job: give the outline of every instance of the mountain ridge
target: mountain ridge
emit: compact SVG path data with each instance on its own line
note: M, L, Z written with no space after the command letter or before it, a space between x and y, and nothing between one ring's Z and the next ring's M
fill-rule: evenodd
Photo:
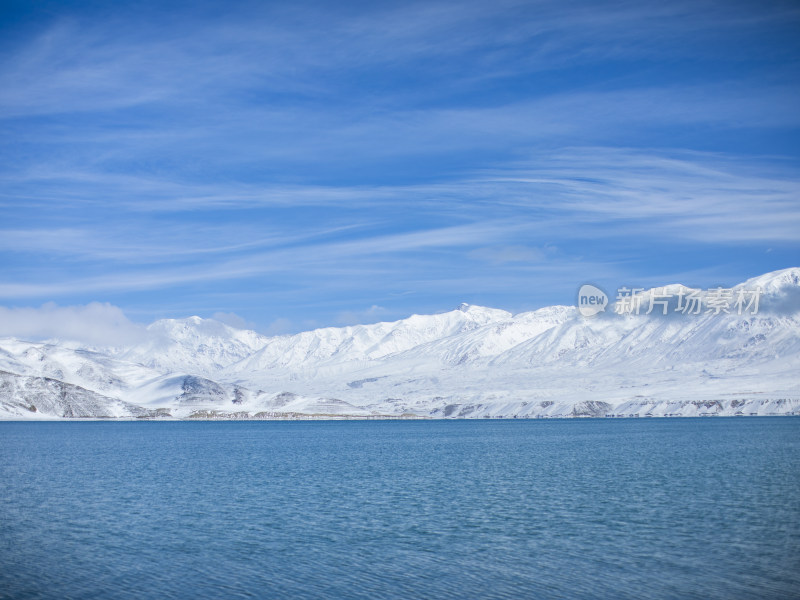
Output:
M758 314L738 314L736 310L683 315L670 303L668 314L645 314L652 293L693 289L677 284L639 291L643 299L641 314L615 312L614 306L591 318L582 317L575 306L553 306L516 314L503 310L464 304L451 311L365 325L321 328L292 335L267 336L198 317L159 320L147 326L145 339L117 348L86 347L67 341L28 342L11 338L0 338L0 418L230 418L393 418L403 416L444 418L800 414L800 282L800 267L755 276L730 290L762 289ZM35 413L24 408L33 396L25 390L37 390L42 397Z

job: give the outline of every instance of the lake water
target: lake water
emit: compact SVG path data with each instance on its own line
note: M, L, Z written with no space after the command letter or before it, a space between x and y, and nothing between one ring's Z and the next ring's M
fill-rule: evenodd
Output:
M0 423L0 598L661 598L800 598L800 417L612 420L293 422L115 422Z

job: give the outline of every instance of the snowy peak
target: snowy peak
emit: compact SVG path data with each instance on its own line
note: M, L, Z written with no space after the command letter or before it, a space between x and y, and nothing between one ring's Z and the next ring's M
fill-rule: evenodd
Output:
M253 341L265 338L253 331L236 329L213 319L204 319L197 316L192 316L184 319L164 319L156 321L147 327L148 331L166 336L171 339L189 341L203 339L221 339L245 341Z
M737 286L750 289L759 288L766 294L774 294L783 292L787 292L800 289L800 267L794 267L776 271L752 278Z
M504 310L463 303L455 310L464 314L473 321L483 324L493 321L506 319L512 317L511 313Z
M265 345L269 338L252 331L235 329L218 321L193 316L185 319L167 319L156 321L147 328L150 335L146 341L121 353L118 357L166 372L182 372L186 371L201 374L210 374L241 360Z

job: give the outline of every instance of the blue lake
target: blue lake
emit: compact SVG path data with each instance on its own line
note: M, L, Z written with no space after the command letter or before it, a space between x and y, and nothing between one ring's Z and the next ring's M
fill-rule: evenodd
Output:
M800 417L625 420L233 422L100 422L0 423L0 598L721 598L800 598Z

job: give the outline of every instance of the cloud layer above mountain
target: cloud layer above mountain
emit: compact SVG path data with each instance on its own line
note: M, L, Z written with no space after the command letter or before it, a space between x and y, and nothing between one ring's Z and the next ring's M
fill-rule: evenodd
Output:
M79 342L90 345L109 346L123 345L141 341L147 335L144 327L131 322L120 308L109 304L95 302L87 305L73 306L59 306L53 303L48 303L36 308L32 307L0 308L0 336L29 340L59 340Z

